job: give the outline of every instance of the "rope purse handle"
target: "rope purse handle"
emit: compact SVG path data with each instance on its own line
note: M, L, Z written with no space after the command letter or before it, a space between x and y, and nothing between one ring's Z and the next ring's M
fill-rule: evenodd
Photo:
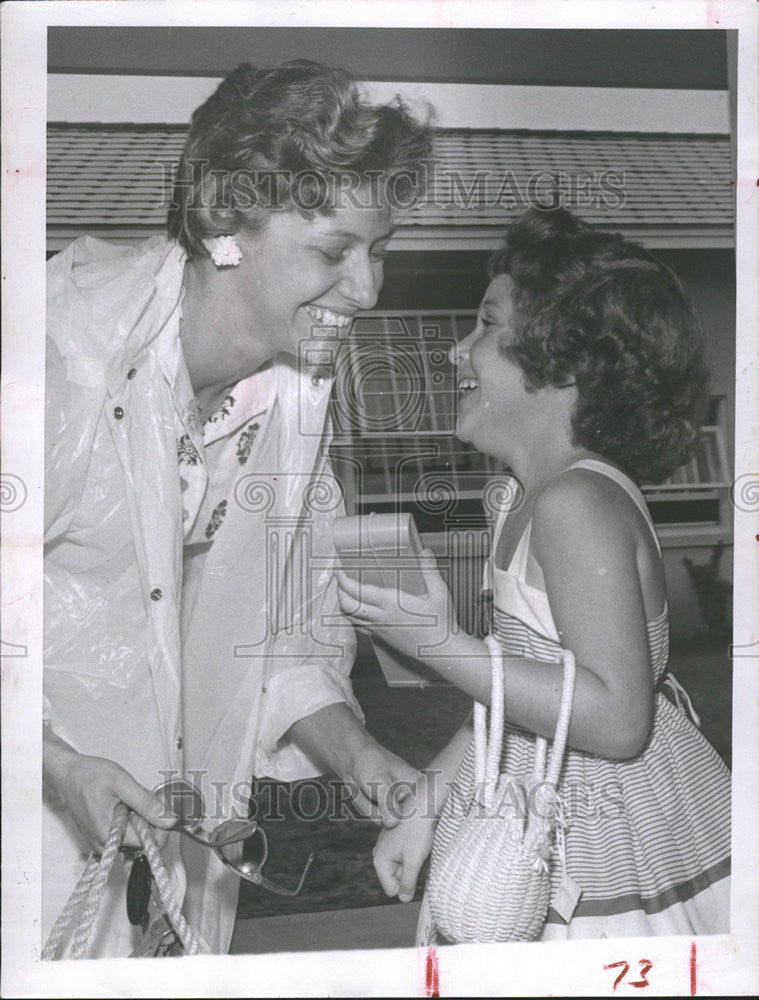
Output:
M94 923L117 854L130 819L140 839L143 852L147 857L163 908L187 955L210 952L210 948L188 924L182 913L152 828L142 817L133 812L122 802L115 806L111 827L100 859L91 854L83 873L51 931L42 951L42 961L58 959L65 934L81 906L81 911L72 940L71 959L83 959L87 957Z
M431 925L449 942L537 941L545 926L552 890L551 862L557 846L561 864L563 888L568 877L563 838L565 819L558 783L566 747L575 678L575 661L571 653L562 650L563 682L553 747L548 764L548 739L535 736L534 758L500 759L508 731L504 732L505 712L504 657L497 639L490 634L485 640L491 664L491 698L489 732L485 705L474 702L474 794L463 809L444 809L433 847L427 890ZM469 782L464 770L464 790Z
M492 802L497 788L503 737L504 713L504 668L501 648L496 638L489 633L484 640L489 651L491 664L491 699L489 740L486 734L486 706L476 701L474 707L474 755L476 788L482 789L483 803L487 808ZM571 651L562 649L563 680L560 706L550 759L546 772L547 750L547 739L537 735L533 777L534 781L557 787L565 751L571 714L576 673L576 661Z
M545 778L546 783L555 789L558 785L562 765L567 743L573 700L576 675L576 661L573 653L568 650L562 650L561 655L564 671L560 709L548 768Z

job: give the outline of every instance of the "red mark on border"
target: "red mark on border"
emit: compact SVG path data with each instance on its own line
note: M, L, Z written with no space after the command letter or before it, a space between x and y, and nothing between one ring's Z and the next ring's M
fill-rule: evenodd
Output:
M608 970L617 968L621 968L621 971L615 980L613 986L614 992L617 988L617 987L629 970L629 963L625 961L614 962L603 966L604 970Z
M697 992L697 961L696 963L697 950L696 943L692 941L690 952L690 996L696 996Z
M643 959L639 960L639 968L640 980L631 982L632 987L643 988L650 985L646 977L653 966L653 963L648 959Z
M628 985L637 988L647 988L650 984L647 975L653 967L653 963L648 959L638 959L639 974L641 979L635 981L631 980L627 981ZM613 984L612 990L615 991L620 984L625 978L630 970L630 963L624 960L608 964L603 967L606 971L617 968L621 969Z
M439 965L437 952L435 947L430 947L427 949L426 962L426 997L439 998Z

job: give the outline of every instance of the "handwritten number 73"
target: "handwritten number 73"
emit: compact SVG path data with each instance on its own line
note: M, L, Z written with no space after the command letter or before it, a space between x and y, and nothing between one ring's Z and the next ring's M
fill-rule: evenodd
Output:
M628 980L628 985L638 988L643 988L649 985L649 981L646 977L651 968L653 963L647 959L638 960L640 980L632 981ZM624 980L628 973L631 965L626 961L619 961L604 966L604 970L617 969L621 969L614 982L612 990L616 990L619 984Z

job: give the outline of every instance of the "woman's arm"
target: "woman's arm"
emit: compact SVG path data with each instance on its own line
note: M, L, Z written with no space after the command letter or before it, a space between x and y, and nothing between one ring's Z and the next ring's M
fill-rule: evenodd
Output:
M354 804L364 814L377 820L387 827L396 826L400 819L400 804L414 789L420 776L417 770L381 745L375 740L345 702L328 705L297 721L290 728L288 734L312 759L320 762L324 769L335 773L354 790Z

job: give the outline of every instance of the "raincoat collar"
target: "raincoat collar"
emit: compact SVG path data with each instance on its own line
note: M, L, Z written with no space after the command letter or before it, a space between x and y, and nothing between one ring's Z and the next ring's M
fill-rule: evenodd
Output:
M183 276L186 254L180 245L163 237L156 237L143 244L138 266L130 275L133 286L129 299L133 305L122 313L117 321L114 338L114 351L106 373L107 388L110 393L118 392L123 383L123 365L136 361L140 353L157 339L173 319L178 323L183 289ZM157 345L157 356L166 380L173 383L182 364L180 342L165 337L164 343Z

